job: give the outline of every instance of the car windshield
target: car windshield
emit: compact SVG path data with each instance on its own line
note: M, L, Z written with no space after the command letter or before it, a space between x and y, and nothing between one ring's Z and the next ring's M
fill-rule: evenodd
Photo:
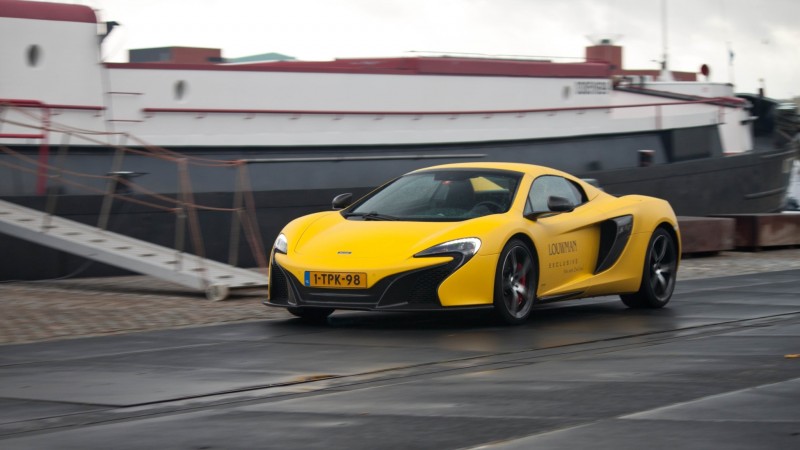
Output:
M345 217L356 220L450 221L460 221L492 214L504 213L509 209L521 177L521 173L497 170L451 169L412 173L399 178L342 212Z

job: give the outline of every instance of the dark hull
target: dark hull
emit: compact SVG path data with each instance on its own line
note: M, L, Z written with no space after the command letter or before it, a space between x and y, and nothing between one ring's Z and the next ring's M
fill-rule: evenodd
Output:
M791 163L796 154L794 150L770 152L750 153L722 158L700 160L628 170L588 173L584 176L598 179L604 190L616 196L634 193L668 199L678 216L703 216L719 214L738 214L778 212L784 208L791 171Z
M362 195L382 182L413 169L443 163L469 160L530 162L558 167L584 177L597 179L606 191L615 195L642 194L668 199L678 215L699 215L773 212L782 209L789 180L792 151L757 152L728 157L717 156L713 146L708 157L666 163L675 156L657 135L639 135L610 139L602 144L589 140L544 143L486 144L459 147L371 149L331 149L289 153L243 150L232 158L266 157L270 162L249 165L258 222L265 246L269 247L282 227L293 218L316 211L327 210L334 195L344 192ZM12 256L0 259L0 279L46 279L69 275L92 276L122 274L126 272L3 235L0 239L0 254ZM175 247L177 226L175 213L116 200L111 211L108 229L169 247ZM228 178L216 177L204 167L191 172L194 200L198 204L228 208L234 204L235 176L229 168ZM232 215L226 212L200 211L199 216L206 257L228 262ZM102 195L79 195L70 192L69 186L51 186L66 193L56 197L55 210L57 215L88 224L97 224L102 202ZM159 192L175 192L166 187L178 185L174 166L167 169L134 158L124 169L149 173L141 178L148 187ZM95 172L104 173L109 170L112 155L93 149L71 153L72 164L86 169L87 162L93 164ZM618 167L606 171L595 168L636 165L637 152L645 144L657 149L655 164L648 167ZM46 210L47 196L3 195L3 199L41 210ZM236 264L245 267L256 266L256 260L243 237L239 243ZM589 147L597 147L590 158L576 156ZM131 198L146 199L130 193ZM278 159L292 156L292 161Z

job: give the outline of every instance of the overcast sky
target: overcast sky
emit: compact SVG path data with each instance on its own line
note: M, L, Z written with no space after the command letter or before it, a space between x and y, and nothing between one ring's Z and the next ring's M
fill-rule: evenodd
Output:
M100 20L114 20L121 24L106 42L106 60L127 61L127 49L170 46L189 46L221 48L225 57L237 57L276 51L303 59L329 59L337 57L400 56L416 51L510 55L581 57L591 38L612 37L624 48L624 66L633 69L657 68L662 54L662 0L64 0L60 2L85 4L99 10ZM779 98L800 97L800 0L666 0L669 62L671 69L696 72L703 63L710 65L712 81L735 82L737 92L756 92L762 79L768 96ZM731 72L729 48L734 54Z

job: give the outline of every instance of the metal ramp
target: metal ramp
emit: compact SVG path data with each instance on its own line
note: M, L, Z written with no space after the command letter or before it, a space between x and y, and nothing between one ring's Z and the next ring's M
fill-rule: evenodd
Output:
M231 289L266 286L269 282L266 275L203 258L104 230L0 200L0 232L56 249L115 266L168 281L204 292L211 301L225 300Z

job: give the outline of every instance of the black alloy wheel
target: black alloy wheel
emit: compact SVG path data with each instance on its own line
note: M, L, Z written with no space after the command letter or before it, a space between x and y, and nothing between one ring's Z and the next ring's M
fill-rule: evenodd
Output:
M624 304L631 308L660 308L666 305L670 300L675 287L677 273L678 257L677 245L672 235L662 228L658 228L654 232L649 242L645 260L640 288L638 292L631 294L625 294L620 296Z
M500 255L497 266L495 279L494 310L497 317L506 324L515 325L524 323L529 316L536 297L536 290L538 283L538 267L529 247L519 239L512 239L506 245Z

